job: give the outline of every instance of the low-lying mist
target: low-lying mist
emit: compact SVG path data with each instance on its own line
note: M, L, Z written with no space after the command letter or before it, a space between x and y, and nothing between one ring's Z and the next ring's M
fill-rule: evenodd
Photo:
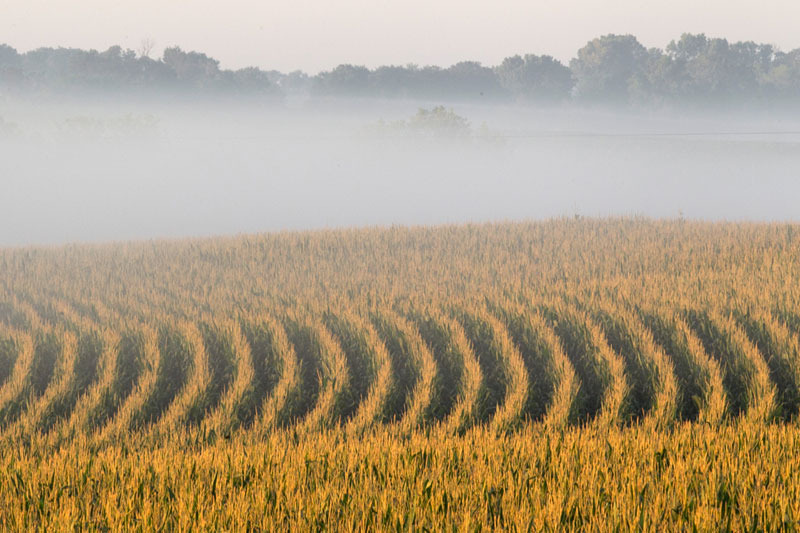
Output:
M403 225L547 218L557 216L636 215L714 219L797 220L800 186L800 133L800 121L767 115L732 116L613 113L570 108L554 109L446 104L437 111L434 104L411 102L351 102L300 108L210 103L37 103L0 101L0 246L193 236L366 225Z

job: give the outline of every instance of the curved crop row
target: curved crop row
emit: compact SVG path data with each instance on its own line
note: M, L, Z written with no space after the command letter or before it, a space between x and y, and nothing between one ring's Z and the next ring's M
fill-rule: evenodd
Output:
M355 410L348 426L352 431L361 432L377 423L384 423L397 420L401 412L396 409L396 404L393 400L398 394L391 358L385 345L375 330L372 324L352 311L346 311L339 317L329 314L326 319L330 329L339 340L342 347L348 356L351 386L355 389L357 382L361 382L358 387ZM354 362L362 363L357 367L366 370L365 375L353 374Z
M155 380L146 392L141 404L136 412L129 423L132 430L141 429L158 421L169 409L185 383L191 367L194 353L187 344L186 340L179 328L170 320L162 319L157 331L157 345L158 355L157 366L155 376ZM150 380L149 374L145 373L139 380ZM145 382L141 381L142 386L148 386Z
M0 388L0 425L5 426L13 419L21 408L21 404L24 399L24 393L28 387L36 355L33 338L30 334L14 329L3 327L2 334L7 343L6 347L11 349L15 352L13 365L10 375Z
M0 306L0 321L7 326L22 331L29 331L41 324L41 321L36 313L29 304L24 303L15 294L4 300Z
M67 439L78 434L87 434L92 432L109 417L113 414L113 408L117 402L117 398L123 394L128 384L118 378L124 374L121 370L133 364L132 357L128 361L125 355L132 355L129 350L127 354L123 351L129 343L123 341L119 334L109 329L97 330L92 334L98 336L101 350L96 367L96 379L82 396L68 416L59 424L54 429L62 439Z
M730 316L723 316L713 311L688 310L685 314L687 322L697 335L706 350L719 364L722 370L723 380L728 396L728 406L733 417L744 416L749 419L768 420L774 413L774 388L769 379L769 373L763 358L744 333Z
M97 315L105 322L118 325L118 331L103 328L62 300L52 300L46 312L22 299L8 307L32 333L23 333L7 325L0 327L0 423L9 437L43 433L60 439L97 432L103 440L147 428L159 435L198 424L214 434L227 435L240 428L264 431L290 426L311 430L340 426L358 434L378 424L393 424L404 431L429 425L460 434L475 425L488 424L503 431L529 421L558 426L591 422L599 426L643 422L664 426L676 419L718 424L727 416L767 422L777 416L793 421L800 408L800 347L790 312L735 311L728 315L706 308L673 311L593 299L585 306L557 303L540 306L510 302L405 311L404 316L386 307L364 312L346 307L322 312L289 313L278 320L263 314L223 322L210 318L179 322L163 315L151 326L140 322L129 326L114 310L98 307Z
M771 381L775 385L776 393L775 399L777 414L786 421L795 419L800 408L800 345L796 336L792 335L788 329L769 312L758 310L751 310L747 313L739 312L734 312L734 317L763 357L768 368Z
M2 387L9 378L19 353L18 344L15 340L16 336L7 330L0 329L0 387Z
M429 309L421 313L414 313L411 317L421 336L432 352L436 362L445 392L441 397L442 402L434 414L435 420L440 420L448 431L460 433L480 421L487 393L480 365L461 325L455 320L446 316L438 310Z
M46 327L34 332L31 352L23 351L18 357L11 377L0 391L0 426L6 428L18 422L29 406L33 405L35 409L42 409L40 399L46 392L54 376L57 381L68 380L70 362L74 361L73 343L59 338L56 332Z
M244 328L252 352L259 355L261 362L256 368L257 377L261 375L261 382L265 396L258 417L254 423L262 431L284 426L288 424L292 413L295 409L293 403L303 393L302 384L301 365L294 348L290 343L284 327L271 316L261 315Z
M432 409L444 392L434 356L412 323L395 312L384 309L373 314L372 320L391 357L392 369L396 385L396 394L389 399L389 409L402 417L398 425L407 430L423 427L435 419Z
M542 312L560 339L580 381L580 386L577 398L577 416L579 421L593 421L601 425L615 424L624 418L623 410L627 394L626 380L623 361L608 345L600 329L584 312L568 306L560 305L556 307L543 307Z
M106 367L110 366L110 358L105 358L103 333L92 320L78 314L72 306L61 300L55 300L54 305L57 314L56 319L66 328L77 336L76 358L74 365L74 377L70 386L49 405L40 422L40 430L47 432L58 424L68 419L89 390L94 386L103 375Z
M348 385L346 393L342 398L342 421L347 422L349 427L356 431L365 429L373 422L382 421L387 418L386 405L389 395L394 393L391 372L391 362L385 348L370 325L365 323L351 311L346 310L336 313L328 311L323 314L323 321L326 328L332 335L345 357L347 369Z
M494 310L505 324L510 335L522 358L529 377L529 390L526 404L523 409L524 416L535 421L544 421L547 425L562 427L576 420L575 401L579 386L579 382L558 338L539 312L506 301Z
M595 318L601 327L611 348L623 357L630 386L630 393L626 410L629 416L636 420L646 417L661 427L674 421L678 390L673 367L667 357L657 345L637 317L630 313L624 306L603 302L594 312Z
M483 374L485 386L490 392L485 406L486 412L493 425L499 429L511 428L520 424L526 416L525 408L528 404L530 379L522 357L512 341L506 327L495 317L482 307L477 306L471 309L460 311L457 315L477 356Z
M101 440L108 438L121 437L139 426L141 419L141 414L152 394L158 381L161 353L158 348L158 333L151 326L144 324L139 324L135 336L127 338L128 342L132 342L134 346L129 347L137 351L138 359L135 364L138 369L137 375L134 381L130 383L131 388L114 410L113 419L107 420L103 426L100 435ZM98 424L97 429L101 428Z
M7 430L8 435L31 435L41 430L48 430L58 419L63 417L66 413L60 412L59 406L75 387L77 379L78 340L74 334L65 330L55 329L49 334L52 339L58 339L59 346L47 388L33 401L26 407L24 415L18 418L14 427Z
M196 325L189 322L183 321L178 324L177 329L182 346L181 350L187 354L189 365L183 385L154 428L157 431L162 431L168 433L200 417L196 414L201 411L203 396L210 385L211 375L207 355L201 334Z
M242 341L246 344L246 350L250 354L252 370L252 382L236 411L240 427L250 428L257 418L263 417L263 412L277 385L280 381L286 370L285 354L277 346L276 324L270 319L255 319L251 317L247 319L241 318L238 322L242 337Z
M232 361L232 374L227 385L221 389L218 403L210 414L203 420L206 427L218 433L228 434L246 422L248 412L252 411L252 390L254 379L254 372L250 348L245 339L238 323L233 321L226 321L217 326L218 335L221 349L226 351L226 357ZM218 352L211 357L220 357Z
M299 398L295 418L300 421L302 429L321 429L339 424L344 416L350 412L352 392L350 388L346 356L339 345L320 320L304 315L296 315L287 319L287 331L303 368L303 377L304 387L297 391Z

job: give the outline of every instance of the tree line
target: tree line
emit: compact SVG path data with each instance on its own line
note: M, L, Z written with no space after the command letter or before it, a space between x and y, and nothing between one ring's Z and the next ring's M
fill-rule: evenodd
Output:
M446 68L435 66L381 66L373 69L346 63L312 76L300 71L288 73L251 68L228 70L220 68L219 62L203 53L185 51L178 47L168 47L158 59L116 46L103 52L66 48L42 48L22 53L7 45L0 45L0 91L9 93L50 94L97 92L155 92L174 91L184 94L251 96L276 100L294 96L315 99L346 97L461 101L522 102L540 104L582 103L631 106L720 105L748 102L777 103L797 102L800 95L800 49L784 52L771 45L752 42L730 42L723 38L710 38L702 34L685 34L662 49L645 47L633 35L607 35L590 40L567 65L547 55L515 55L490 68L474 61L463 61Z
M96 91L128 92L177 90L181 92L259 94L273 97L282 95L280 89L270 81L267 73L257 68L247 68L233 71L221 69L218 61L202 53L184 51L177 47L167 48L160 59L153 59L144 54L114 46L103 52L70 48L41 48L20 54L11 46L0 44L0 88L10 92L49 94L80 93Z

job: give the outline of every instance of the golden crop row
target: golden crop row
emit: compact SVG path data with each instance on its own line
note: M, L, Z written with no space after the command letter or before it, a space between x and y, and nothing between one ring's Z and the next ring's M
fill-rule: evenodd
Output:
M431 229L327 232L185 242L13 250L0 253L5 266L1 309L9 341L29 334L31 349L9 349L0 405L0 422L14 434L53 428L55 418L73 418L71 429L124 433L157 423L164 432L180 425L204 423L224 433L266 417L273 426L302 421L308 427L328 427L343 419L361 431L376 423L399 420L413 399L416 403L407 429L445 420L455 432L491 420L496 427L514 427L522 420L549 415L557 383L562 423L597 418L607 424L641 419L644 413L663 426L676 419L702 418L716 424L724 417L791 418L798 409L797 316L794 312L792 280L774 274L796 272L798 244L792 226L564 220L549 223ZM439 296L433 288L457 286L463 277L476 279L469 291ZM292 285L279 283L302 271L301 260L317 265L316 282L300 275ZM550 286L524 286L525 266L552 282ZM387 274L399 255L408 263L394 289ZM445 264L420 263L420 250L445 256ZM583 259L574 252L598 256L598 263L583 262L583 273L570 265ZM740 280L744 274L773 280L757 287ZM59 265L61 273L37 284L42 273ZM351 272L331 271L332 260L354 267ZM666 265L691 261L694 271L677 270ZM656 263L639 252L648 248L665 259ZM686 295L706 284L712 289L688 300ZM129 270L117 272L121 258L132 258ZM259 262L275 279L254 273ZM477 281L491 272L494 276L488 285ZM70 413L87 409L79 423ZM194 290L188 291L184 280L194 278Z
M192 323L164 318L156 325L129 325L121 332L103 332L91 321L85 330L68 321L49 325L38 318L29 333L9 324L0 333L6 340L7 373L0 376L0 429L15 439L38 432L59 435L60 439L82 430L103 440L141 430L167 433L181 426L202 424L206 429L227 434L241 427L264 430L298 424L306 430L340 426L357 434L384 422L409 430L441 423L457 433L477 424L489 423L500 430L517 428L524 421L547 419L556 427L590 422L604 426L643 422L666 428L676 420L702 420L717 425L725 418L744 418L759 422L793 419L798 411L798 339L789 328L769 313L724 316L720 311L697 308L665 314L608 302L583 308L561 302L532 305L487 303L483 305L409 311L405 318L393 310L300 312L270 317Z
M791 225L564 219L539 223L330 231L184 241L0 250L0 520L4 528L68 525L113 529L196 528L312 529L335 523L339 529L471 529L475 526L528 530L689 527L743 529L797 524L799 486L791 473L800 399L800 233Z
M7 449L0 458L0 527L5 530L218 531L477 531L498 529L512 531L667 531L682 530L713 531L794 530L800 519L796 451L800 445L800 434L795 426L740 423L713 428L702 424L682 424L668 431L642 425L625 428L583 427L562 431L534 424L509 435L478 426L459 436L437 432L403 435L386 427L354 438L340 431L324 431L309 438L288 430L261 437L247 431L199 445L197 432L181 432L156 444L135 435L120 443L100 447L83 437L55 450L37 442L23 450Z

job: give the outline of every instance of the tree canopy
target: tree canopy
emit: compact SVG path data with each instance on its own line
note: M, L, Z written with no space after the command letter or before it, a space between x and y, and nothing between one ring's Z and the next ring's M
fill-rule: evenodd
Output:
M389 65L372 68L345 63L313 76L297 71L286 74L254 67L225 71L216 59L199 52L173 47L165 49L161 58L153 59L146 53L112 47L102 52L69 48L42 48L23 53L0 43L0 92L27 94L55 94L92 91L178 91L182 93L270 97L297 95L313 98L401 98L432 101L520 102L551 105L572 102L587 105L657 106L664 105L723 105L738 102L779 104L800 102L800 49L784 52L767 43L733 42L700 34L685 34L662 49L645 47L632 35L607 35L590 40L567 65L547 55L513 55L492 67L473 61L462 61L448 67L408 65Z

